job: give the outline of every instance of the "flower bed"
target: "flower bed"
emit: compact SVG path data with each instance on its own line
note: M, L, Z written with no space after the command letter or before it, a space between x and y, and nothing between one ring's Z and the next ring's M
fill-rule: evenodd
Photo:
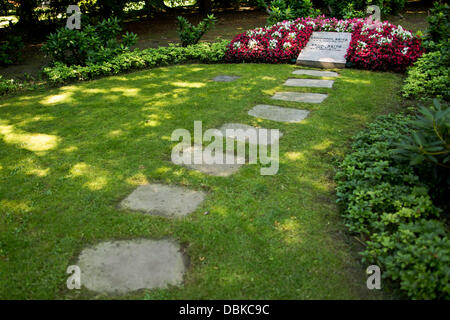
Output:
M352 32L352 39L347 54L347 60L350 66L364 69L403 72L423 54L424 50L421 46L421 40L409 31L388 22L375 22L371 20L356 19L338 20L334 18L330 19L322 16L317 18L300 18L294 21L284 21L269 27L253 29L238 35L233 39L227 49L225 59L229 62L253 62L276 63L288 62L297 58L300 52L306 45L313 31Z

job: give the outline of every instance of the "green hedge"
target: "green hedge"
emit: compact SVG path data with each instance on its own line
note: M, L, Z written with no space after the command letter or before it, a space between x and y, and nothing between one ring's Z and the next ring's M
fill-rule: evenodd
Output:
M404 97L409 98L424 99L437 97L448 101L450 97L450 46L448 41L439 45L438 50L424 54L408 71L403 90Z
M126 52L115 57L106 62L84 66L68 66L62 63L56 63L52 66L44 68L43 71L49 82L57 84L73 81L77 81L93 79L101 76L118 74L122 72L160 66L164 66L194 61L198 61L204 63L217 63L223 60L227 46L230 41L224 41L213 43L203 43L185 47L181 47L173 45L166 47L153 48L141 50L137 49L131 52Z
M379 265L383 270L383 277L398 284L401 290L412 299L450 298L448 282L450 274L449 264L450 254L449 240L445 232L432 231L426 224L429 220L436 230L444 230L442 223L435 219L439 217L440 210L433 205L427 186L421 182L411 166L395 157L394 151L403 137L412 134L411 123L413 117L401 115L390 115L380 117L366 129L357 135L352 146L352 151L343 161L336 176L338 202L342 206L345 223L351 232L359 234L368 245L362 254L366 263ZM429 254L428 260L420 256ZM422 249L423 243L427 243L427 247Z

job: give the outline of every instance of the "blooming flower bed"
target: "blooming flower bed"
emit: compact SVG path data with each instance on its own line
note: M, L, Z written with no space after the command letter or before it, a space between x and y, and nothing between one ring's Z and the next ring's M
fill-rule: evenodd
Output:
M421 40L409 31L388 22L376 22L370 19L356 19L338 20L334 18L326 18L322 16L315 18L300 18L294 21L284 21L268 27L254 29L238 35L233 39L227 49L225 59L229 62L253 62L276 63L288 62L297 58L300 52L306 45L313 31L352 32L352 39L346 57L351 66L364 69L403 72L423 54L424 50L421 46Z

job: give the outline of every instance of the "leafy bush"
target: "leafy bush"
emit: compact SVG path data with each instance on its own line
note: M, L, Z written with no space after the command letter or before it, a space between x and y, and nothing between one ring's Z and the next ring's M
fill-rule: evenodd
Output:
M428 193L428 188L420 182L418 177L407 163L396 160L393 156L396 145L405 136L411 134L412 130L410 126L411 117L396 115L380 117L375 123L369 125L368 129L356 135L352 148L353 152L344 159L336 176L338 182L337 189L338 202L345 206L345 211L343 215L346 221L346 226L353 232L361 233L366 236L374 232L379 232L387 230L391 231L396 229L400 223L409 222L422 217L437 216L438 212L434 206Z
M448 101L450 97L450 56L449 52L450 48L449 42L448 41L439 45L439 50L427 53L417 60L413 66L408 71L407 76L403 88L403 96L407 98L425 99L432 98L441 98Z
M384 269L383 276L398 284L402 292L414 299L449 298L449 269L450 249L448 237L441 223L424 219L438 218L441 210L435 207L430 196L428 188L408 163L394 156L398 144L406 137L413 134L414 124L412 116L396 115L389 115L380 117L365 130L356 135L351 152L340 165L336 177L338 203L342 206L345 223L351 232L359 233L362 239L367 241L367 245L362 255L365 262L378 265Z
M403 72L421 56L424 50L421 46L421 41L409 31L386 22L382 23L377 23L368 20L356 19L338 20L334 18L329 19L322 16L315 18L300 18L294 21L283 21L269 27L253 29L238 35L231 42L226 55L226 60L232 62L258 62L271 63L288 62L297 58L300 52L307 43L313 31L323 31L352 32L352 39L346 56L350 66L366 69Z
M364 254L364 259L369 263L381 263L386 270L382 277L398 281L401 289L412 299L450 299L450 239L447 234L444 226L441 222L432 220L420 220L414 223L400 225L398 231L392 234L386 232L373 235L372 240L368 242L368 246Z
M7 65L15 63L20 59L21 55L21 51L24 46L21 36L8 35L5 41L0 42L0 65Z
M266 9L269 13L268 23L271 25L286 20L293 20L297 18L304 17L315 17L320 14L320 10L313 8L313 3L309 0L305 0L295 1L291 0L287 1L281 0L272 0L268 7L263 0L261 3Z
M396 14L404 8L406 4L406 0L324 0L325 4L331 8L333 17L342 18L349 14L349 10L353 10L365 13L366 9L369 5L375 5L379 6L383 15Z
M2 95L13 92L19 89L20 87L20 85L12 79L4 79L0 74L0 95Z
M434 43L438 43L442 41L448 41L450 26L449 14L450 12L450 6L446 3L442 3L435 1L433 10L431 9L430 15L427 19L429 24L426 34L426 40Z
M399 159L408 161L410 165L416 169L416 172L433 190L432 194L438 202L444 202L448 203L448 192L450 185L450 109L446 103L442 104L435 98L433 107L420 107L420 113L414 121L411 121L412 134L404 136L397 145L396 156Z
M216 19L213 15L209 15L196 26L192 25L188 20L183 17L179 16L177 17L178 21L178 26L177 31L181 41L182 47L187 47L188 45L192 45L197 44L204 34L211 29L215 25Z
M118 42L116 38L122 30L120 26L117 18L110 18L94 26L88 25L82 30L72 30L64 28L58 29L56 32L49 35L47 42L43 47L43 51L55 61L70 65L85 65L95 63L103 62L119 54L129 50L129 47L135 44L137 40L137 36L132 33L127 33L122 36L122 43Z
M223 61L226 49L229 41L222 41L210 44L203 43L186 47L181 47L172 45L168 47L151 48L143 50L136 50L120 54L107 61L87 66L69 66L63 63L56 63L51 67L44 68L44 72L50 83L65 83L70 81L85 80L92 79L100 76L117 74L121 72L152 67L162 66L193 61L199 61L203 63L217 63Z

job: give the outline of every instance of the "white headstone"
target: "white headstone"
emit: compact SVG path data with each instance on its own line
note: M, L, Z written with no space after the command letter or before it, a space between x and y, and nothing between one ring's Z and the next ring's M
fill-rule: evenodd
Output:
M313 32L306 47L301 52L297 60L297 64L311 67L332 68L344 68L346 63L345 56L350 44L352 34L344 32Z

